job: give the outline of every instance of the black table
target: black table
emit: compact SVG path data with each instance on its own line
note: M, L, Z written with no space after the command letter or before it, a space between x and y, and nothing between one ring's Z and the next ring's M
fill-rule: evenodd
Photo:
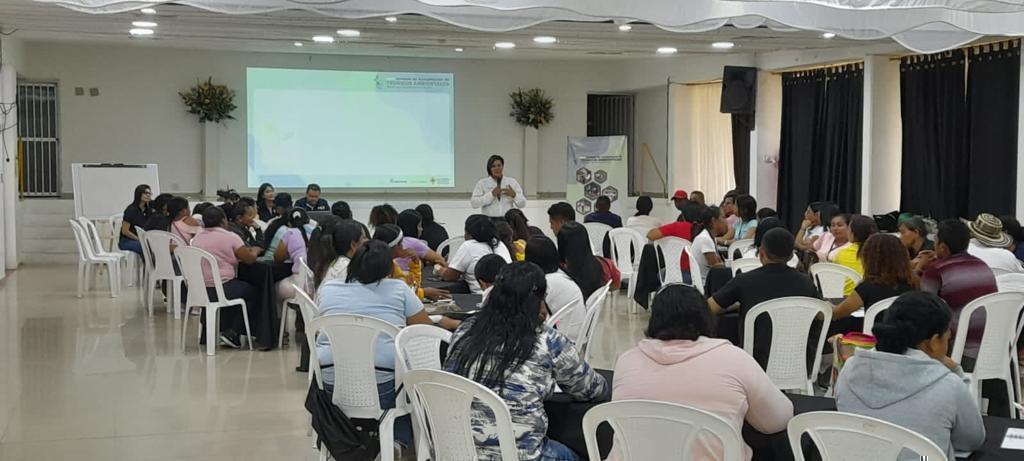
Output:
M260 349L271 349L276 348L280 325L280 308L276 303L275 264L268 262L258 261L252 264L240 263L237 270L237 279L248 283L256 288L260 301L259 306L248 306L249 317L252 334L255 338L255 346Z
M453 303L426 303L425 307L430 315L443 315L450 318L458 320L463 320L473 315L480 309L479 304L482 300L482 295L474 294L460 294L456 293L451 295Z
M570 396L563 394L554 394L544 405L549 420L547 436L564 444L575 451L584 460L588 459L585 442L582 431L582 416L593 407L610 400L610 395L587 402L575 402ZM1002 450L1000 446L1008 428L1024 428L1024 421L1000 417L985 416L984 422L987 433L982 448L973 453L968 461L1018 461L1024 458L1024 451ZM794 460L786 432L763 434L745 424L742 434L745 442L753 449L753 460L781 460L789 461ZM831 398L786 394L793 403L795 415L815 411L836 411L835 400ZM613 433L606 423L598 427L598 444L603 456L607 456L611 446ZM611 384L614 373L609 370L596 370ZM809 452L808 459L816 459Z
M468 283L465 280L449 281L442 280L439 276L433 274L433 265L424 265L422 271L422 287L427 288L436 288L448 291L453 294L467 294L471 293Z

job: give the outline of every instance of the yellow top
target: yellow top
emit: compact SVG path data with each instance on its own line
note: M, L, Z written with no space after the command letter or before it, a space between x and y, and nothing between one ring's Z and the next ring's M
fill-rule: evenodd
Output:
M403 271L398 264L393 262L393 268L391 278L402 280L413 289L421 300L424 298L423 291L421 287L422 281L422 262L417 258L411 258L408 272Z
M862 276L864 272L861 262L858 256L860 245L859 243L851 243L838 251L833 262L852 269ZM844 296L848 296L853 292L855 285L851 280L847 280L844 286Z

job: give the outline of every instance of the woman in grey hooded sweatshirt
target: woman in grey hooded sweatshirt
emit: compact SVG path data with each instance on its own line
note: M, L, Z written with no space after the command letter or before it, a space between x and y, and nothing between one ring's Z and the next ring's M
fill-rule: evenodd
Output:
M985 430L980 412L961 367L947 356L950 333L951 311L947 304L935 295L918 290L902 294L885 313L883 321L875 324L872 331L877 339L876 350L857 350L855 356L842 368L836 388L838 410L876 418L904 427L925 436L946 452L949 460L954 459L954 452L970 452L980 447L985 439ZM905 451L899 459L918 459Z

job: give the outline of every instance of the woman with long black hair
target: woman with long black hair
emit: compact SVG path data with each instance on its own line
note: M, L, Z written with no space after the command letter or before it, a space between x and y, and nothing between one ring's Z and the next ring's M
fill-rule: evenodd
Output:
M275 250L274 257L275 262L280 263L291 262L291 271L292 275L278 282L277 289L279 298L286 299L294 297L296 293L292 285L298 283L299 279L298 275L302 269L301 259L306 257L310 237L315 227L310 224L310 220L306 211L298 207L293 207L285 216L287 226L278 246Z
M543 271L533 263L517 262L502 268L479 314L467 320L455 331L445 369L488 387L509 404L520 460L575 460L579 457L566 446L545 436L548 425L543 402L551 395L556 383L561 391L581 400L593 399L608 393L608 383L579 357L579 353L572 341L562 333L544 324L545 307L544 303L547 287ZM473 425L478 457L488 459L501 457L493 443L496 429L493 420L482 411L473 411Z
M148 185L142 184L136 187L134 191L133 202L127 206L123 214L123 219L121 227L119 230L119 240L118 245L119 249L134 252L141 256L142 252L141 242L135 230L135 227L144 228L148 217L153 213L153 209L149 206L152 196L151 188Z
M269 183L263 183L260 186L256 195L255 200L258 215L259 219L265 223L267 222L275 216L274 206L275 190L273 186Z
M440 245L450 237L447 231L442 225L436 222L433 209L427 204L420 204L414 209L422 217L420 238L425 241L430 249L436 251Z
M611 281L611 290L619 290L621 281L621 275L614 263L606 258L595 256L590 246L590 240L585 226L575 221L564 223L557 236L558 251L564 271L578 284L586 300L595 291L609 281Z
M488 254L496 254L500 256L507 262L512 262L512 257L508 250L497 238L497 231L494 222L485 215L476 214L468 217L465 224L466 240L450 259L448 267L441 274L442 279L449 281L456 281L462 278L467 282L472 292L478 294L483 293L474 274L476 264L481 257Z
M329 280L346 280L349 264L357 249L369 239L369 233L366 227L357 221L340 219L331 220L327 219L322 219L312 235L307 253L309 266L313 272L313 286L318 289Z
M526 205L526 198L521 186L516 179L503 175L504 159L498 155L491 155L487 161L487 176L479 180L475 186L471 198L471 208L480 209L483 214L489 217L503 217L508 210L515 207L523 209Z

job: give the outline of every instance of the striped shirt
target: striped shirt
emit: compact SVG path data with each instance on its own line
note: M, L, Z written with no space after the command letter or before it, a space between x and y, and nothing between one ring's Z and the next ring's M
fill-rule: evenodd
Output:
M920 282L921 290L936 294L948 304L952 310L953 314L951 327L955 336L960 313L965 306L975 299L998 291L994 275L985 262L966 253L961 253L934 262L924 271ZM976 357L985 320L984 312L979 312L972 316L969 328L969 335L966 343L965 356Z

